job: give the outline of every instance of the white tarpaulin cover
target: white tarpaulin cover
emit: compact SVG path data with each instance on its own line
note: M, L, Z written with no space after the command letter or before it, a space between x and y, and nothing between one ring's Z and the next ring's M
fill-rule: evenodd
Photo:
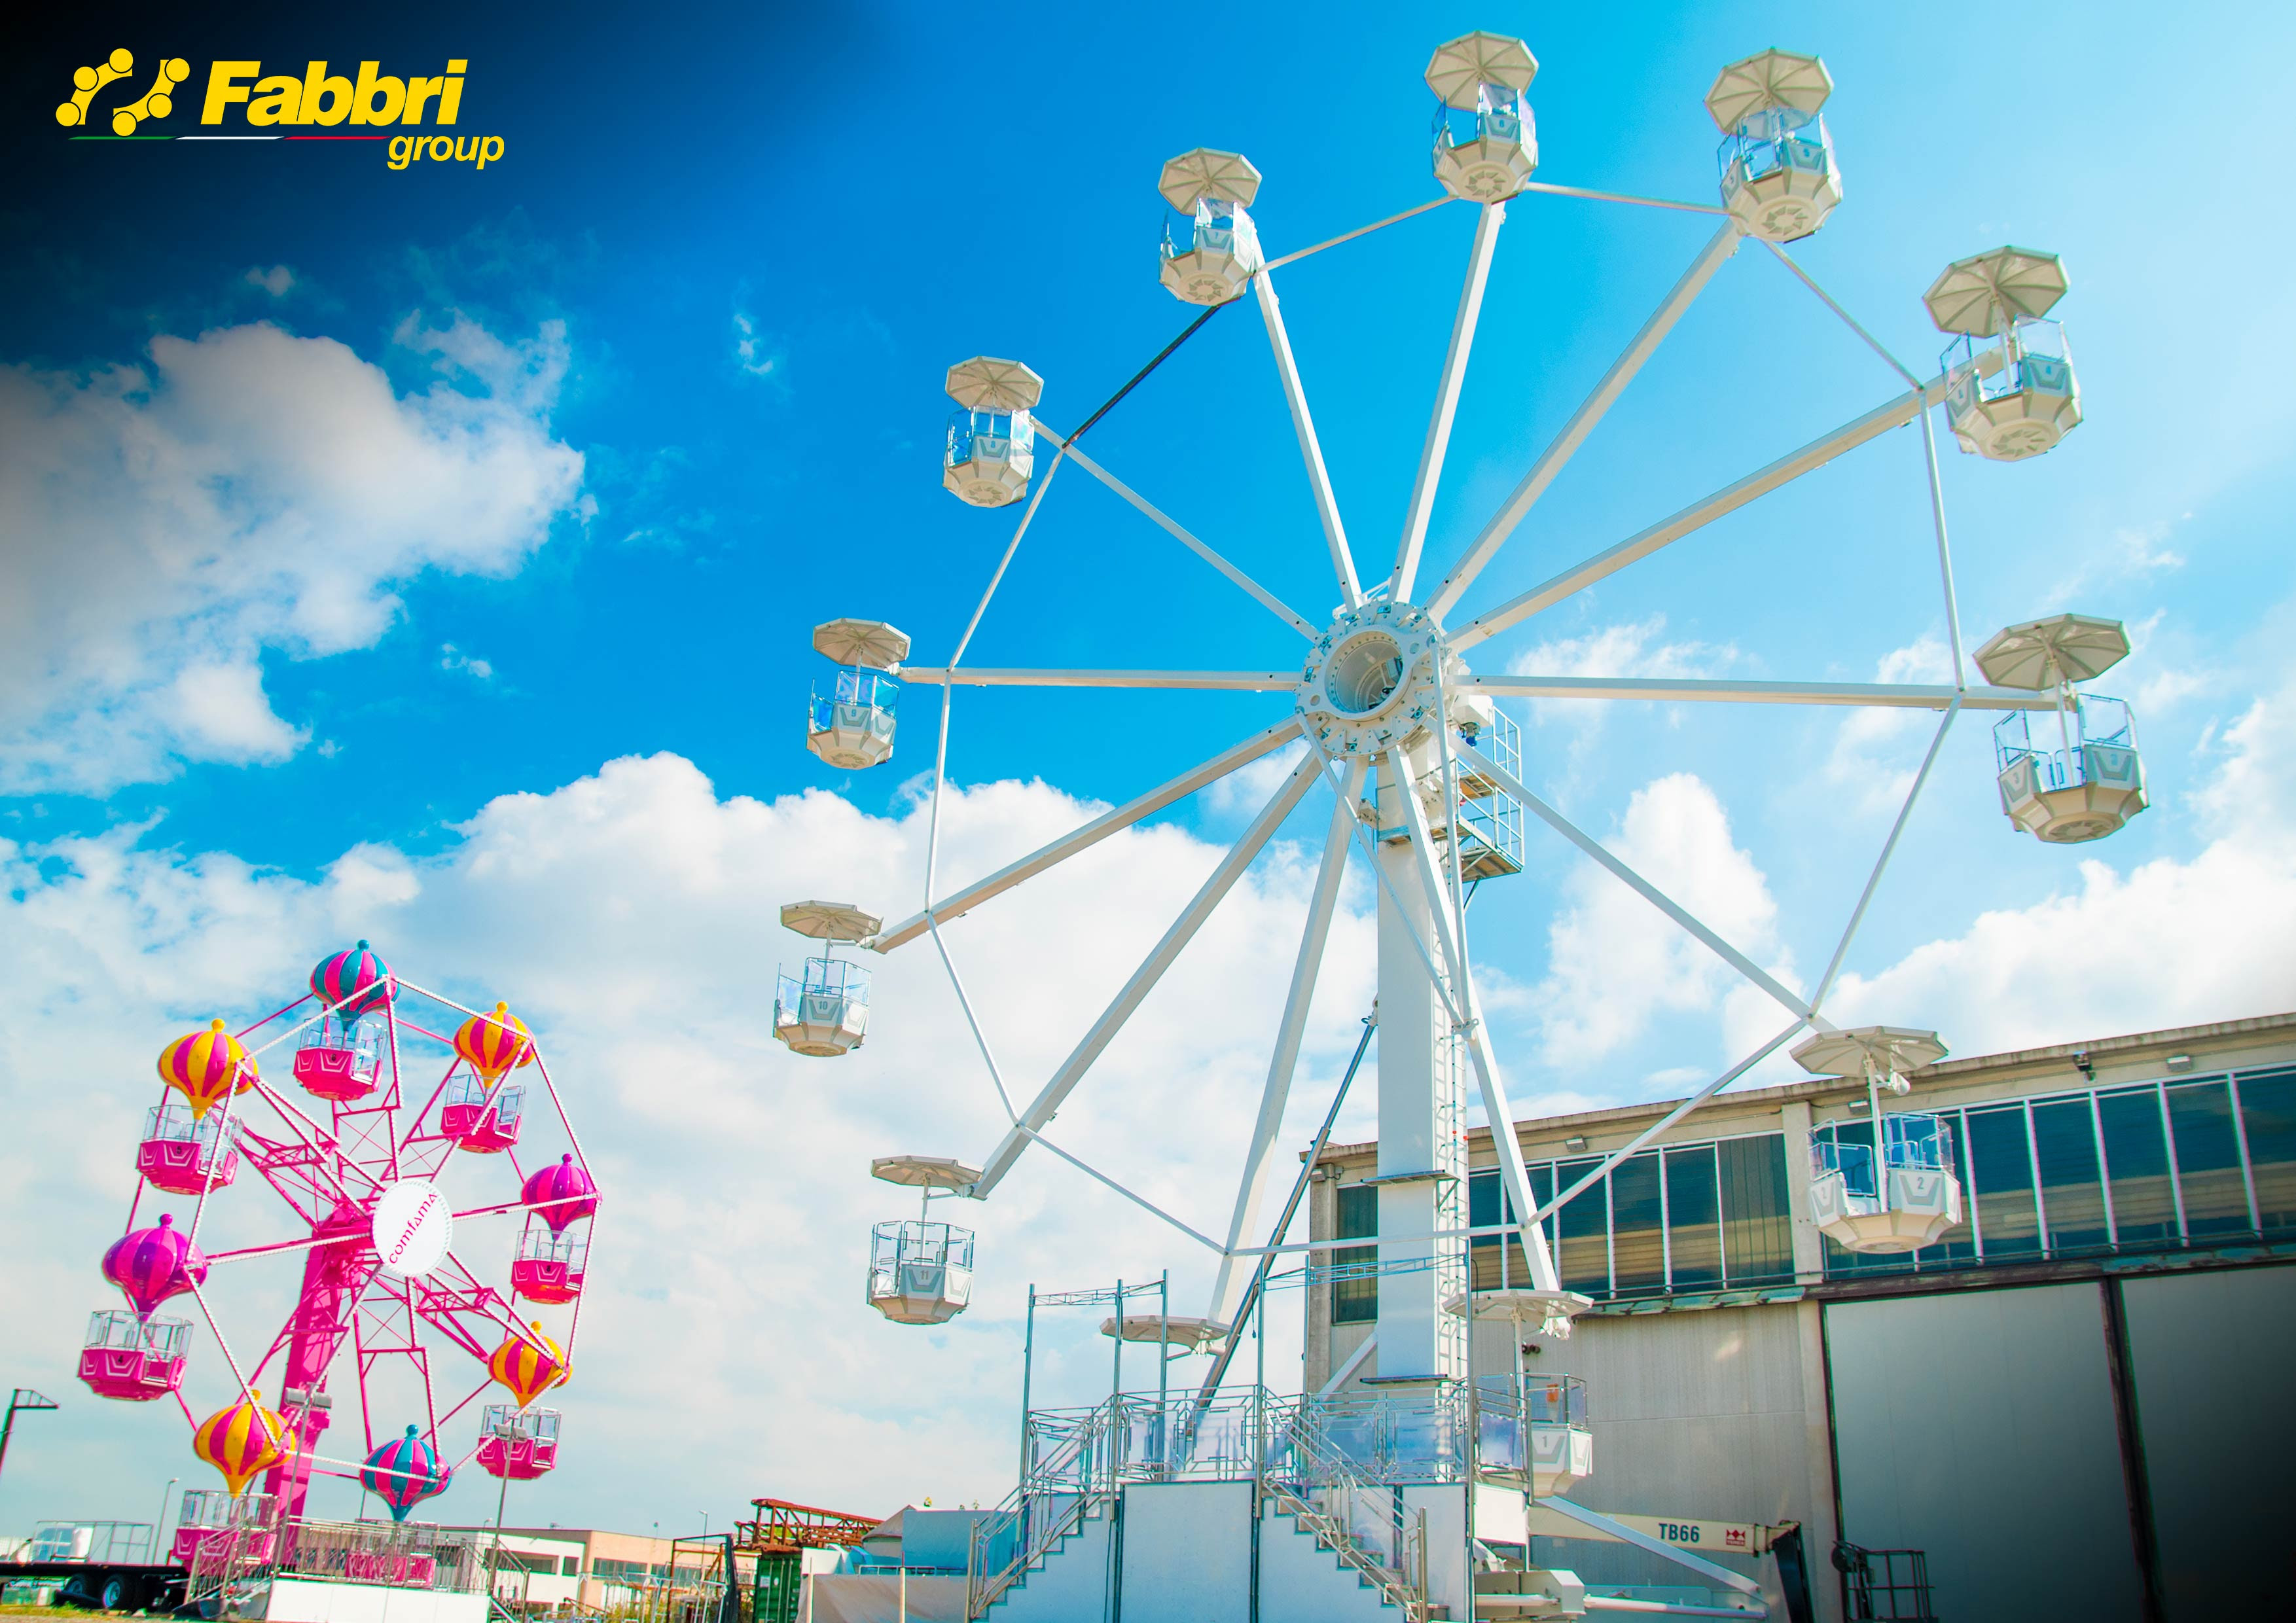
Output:
M904 1616L902 1581L898 1574L841 1574L816 1576L807 1579L807 1616L812 1623L895 1623ZM906 1617L913 1623L964 1623L968 1580L955 1575L912 1576L906 1582Z

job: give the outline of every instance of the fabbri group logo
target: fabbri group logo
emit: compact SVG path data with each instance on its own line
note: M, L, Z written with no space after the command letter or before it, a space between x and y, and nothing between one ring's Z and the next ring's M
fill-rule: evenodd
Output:
M426 164L463 163L480 170L504 158L507 141L500 135L466 135L458 130L468 59L447 59L443 74L385 75L381 61L360 61L353 73L334 73L326 59L308 61L299 73L271 71L258 59L217 59L205 64L203 87L187 95L181 89L194 78L192 62L182 57L162 58L142 97L98 111L94 103L108 86L135 78L135 55L125 47L72 74L72 94L55 107L55 119L76 140L321 141L383 143L386 167L398 171ZM196 128L159 128L194 98L200 111Z

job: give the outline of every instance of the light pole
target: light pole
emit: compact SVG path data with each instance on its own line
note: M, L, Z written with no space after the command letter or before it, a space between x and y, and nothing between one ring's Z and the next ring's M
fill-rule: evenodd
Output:
M61 1406L36 1390L29 1389L12 1389L4 1420L0 1420L0 1463L4 1463L8 1442L12 1431L13 1421L19 1412L54 1411Z
M156 1563L163 1559L161 1553L165 1546L165 1531L168 1505L173 1490L181 1479L170 1478L163 1488L154 1534L152 1561Z

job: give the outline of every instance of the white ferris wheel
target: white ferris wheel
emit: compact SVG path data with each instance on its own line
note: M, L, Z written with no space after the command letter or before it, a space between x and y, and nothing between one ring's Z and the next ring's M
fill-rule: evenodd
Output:
M794 903L783 922L829 946L781 984L775 1029L797 1053L836 1056L866 1039L867 971L834 942L886 954L931 939L945 963L1009 1123L978 1165L923 1154L880 1157L874 1175L924 1192L922 1215L876 1228L867 1299L898 1323L944 1323L970 1299L972 1234L930 1217L936 1196L987 1199L1041 1144L1218 1255L1218 1278L1201 1316L1118 1323L1124 1337L1202 1348L1234 1326L1280 1247L1265 1242L1261 1209L1344 873L1357 860L1377 886L1377 1366L1381 1381L1467 1378L1466 1316L1510 1317L1562 1337L1588 1299L1562 1289L1542 1224L1554 1210L1782 1046L1815 1074L1862 1077L1873 1104L1871 1141L1821 1144L1810 1215L1852 1250L1916 1250L1960 1218L1960 1180L1938 1118L1882 1107L1945 1049L1936 1033L1887 1026L1840 1029L1823 1009L1953 723L1965 710L1995 712L2001 806L2015 826L2057 843L2100 838L2144 807L2144 775L2126 705L2079 690L2128 651L2118 622L2065 614L2011 627L1964 652L1939 475L1933 408L1964 453L2009 462L2046 452L2080 421L2079 394L2060 329L2046 316L2068 285L2056 256L2008 246L1955 262L1924 296L1950 347L1929 377L1895 358L1794 263L1786 245L1823 227L1842 198L1841 168L1820 110L1834 86L1819 59L1771 49L1723 68L1704 101L1720 132L1718 201L1670 201L1541 182L1529 89L1538 66L1523 41L1479 31L1439 46L1424 75L1435 99L1432 200L1331 240L1270 257L1251 214L1262 176L1242 155L1198 148L1165 164L1158 188L1172 209L1160 250L1163 287L1188 305L1257 304L1288 408L1341 605L1324 619L1298 612L1079 444L1099 413L1065 437L1035 415L1044 380L1021 362L981 356L951 367L944 486L975 508L1026 506L964 631L935 663L908 664L909 637L882 621L836 619L816 628L815 647L840 668L809 705L808 746L832 766L861 769L890 758L900 683L942 689L925 890L919 910L890 924L849 904ZM1824 971L1808 996L1784 984L1535 791L1523 778L1517 727L1496 701L1560 699L1909 709L1938 715L1936 733ZM1937 684L1514 675L1475 668L1483 643L1869 441L1918 423L1954 679ZM1611 874L1777 1004L1777 1031L1551 1201L1536 1197L1513 1134L1505 1068L1483 1012L1466 904L1474 884L1522 871L1526 813ZM1709 282L1745 247L1774 254L1897 373L1902 387L1853 420L1502 602L1471 605L1473 585ZM1321 858L1233 1205L1221 1220L1169 1213L1045 1138L1047 1125L1287 818L1320 789L1332 797ZM1712 216L1713 235L1448 571L1429 585L1423 544L1506 212L1543 193ZM1062 1064L1040 1080L1000 1069L943 935L951 922L1255 762L1304 742L1298 762ZM953 692L961 686L1236 691L1271 694L1269 724L1113 809L982 880L942 890L935 869ZM1065 463L1100 482L1240 589L1239 611L1273 614L1300 639L1299 660L1283 669L985 669L962 661L1037 511ZM1460 203L1479 218L1410 496L1402 515L1341 512L1284 324L1275 272L1428 210ZM1465 1121L1471 1086L1493 1134L1508 1212L1505 1225L1471 1229L1466 1212ZM1469 1293L1469 1239L1502 1231L1520 1241L1530 1276L1525 1288ZM1398 534L1382 576L1361 571L1373 531Z

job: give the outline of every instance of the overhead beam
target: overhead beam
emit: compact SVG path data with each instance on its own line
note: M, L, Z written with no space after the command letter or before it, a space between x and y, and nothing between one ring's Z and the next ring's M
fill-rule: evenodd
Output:
M1265 729L1155 789L1116 808L892 927L858 944L881 953L890 952L924 934L932 920L945 923L1229 774L1283 747L1300 734L1296 717Z
M1431 600L1428 608L1440 620L1516 528L1725 260L1734 254L1742 238L1735 221L1726 221L1480 534Z
M1583 589L1894 428L1913 421L1923 410L1942 399L1947 380L1941 375L1917 389L1910 390L1650 528L1475 619L1451 636L1453 650L1463 651ZM1998 352L1987 352L1997 371Z
M1827 1031L1834 1028L1811 1009L1808 1004L1529 789L1520 780L1475 748L1463 743L1458 753L1476 772L1518 800L1582 851L1663 913L1725 962L1799 1018Z
M1310 639L1319 635L1318 629L1216 551L1105 470L1081 449L1037 422L1037 429L1061 447L1064 455L1177 539L1292 627Z
M1068 1096L1301 799L1320 774L1316 761L1304 758L1201 887L1184 911L986 1160L980 1177L964 1192L974 1198L985 1198L1008 1172L1032 1139L1047 1125Z

